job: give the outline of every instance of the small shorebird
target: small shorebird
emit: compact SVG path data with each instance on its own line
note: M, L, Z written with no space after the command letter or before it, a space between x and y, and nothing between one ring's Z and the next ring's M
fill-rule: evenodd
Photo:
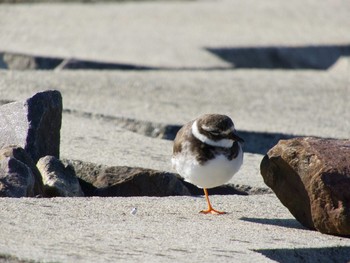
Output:
M172 165L183 178L187 181L203 189L209 209L201 211L201 213L224 214L225 212L218 211L213 208L210 202L207 189L219 186L229 181L240 168L243 161L243 152L241 144L245 141L237 135L233 122L227 115L213 114L205 114L186 124L178 131L174 141L173 150Z

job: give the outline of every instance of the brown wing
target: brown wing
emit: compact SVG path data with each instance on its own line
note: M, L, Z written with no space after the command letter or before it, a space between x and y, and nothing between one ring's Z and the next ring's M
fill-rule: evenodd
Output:
M215 147L206 144L202 142L193 136L191 130L192 125L194 121L191 121L183 126L178 132L175 138L173 148L173 156L182 151L182 148L184 140L188 140L189 143L190 141L190 149L193 153L197 152L196 157L197 161L202 164L215 157L214 152L215 154Z
M182 148L182 144L184 140L188 139L191 135L191 127L194 121L192 121L186 124L178 131L174 140L173 151L173 155L177 154L177 153L181 152Z

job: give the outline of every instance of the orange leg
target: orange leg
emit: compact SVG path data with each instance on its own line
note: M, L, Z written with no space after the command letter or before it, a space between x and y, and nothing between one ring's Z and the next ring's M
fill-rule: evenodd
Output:
M208 205L208 209L207 210L203 210L199 212L205 214L211 213L212 214L216 214L221 215L219 214L224 214L227 212L216 211L218 210L213 209L213 207L212 207L209 199L208 192L206 188L203 188L205 195L206 200Z

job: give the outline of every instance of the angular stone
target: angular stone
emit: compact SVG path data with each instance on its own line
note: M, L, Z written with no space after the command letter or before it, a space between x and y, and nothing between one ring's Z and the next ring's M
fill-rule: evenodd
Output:
M25 101L9 103L0 107L0 148L10 145L17 145L25 149L29 154L35 163L40 159L38 158L48 155L52 155L59 158L60 133L62 113L62 98L59 91L52 90L48 91L40 92Z
M31 158L26 151L22 148L18 146L9 146L1 149L0 150L0 158L9 157L9 158L13 158L21 162L28 167L31 171L34 177L34 182L33 195L36 196L42 196L44 195L43 188L43 184L41 175L35 164Z
M298 138L287 140L282 140L268 152L262 161L260 169L265 182L275 193L282 203L286 206L296 219L306 227L317 230L323 233L339 235L350 235L350 140L323 139L311 137L305 138Z
M70 165L66 166L59 160L53 156L46 156L39 159L37 166L42 175L44 187L45 196L50 197L60 196L63 197L74 197L85 196L80 186L78 179L75 174L74 168Z
M19 158L25 161L29 159L29 156L25 156L25 151L17 149L12 152L9 147L8 149L0 149L0 197L33 197L35 194L34 190L35 178L30 168L27 164L17 159L14 155L21 157ZM13 152L17 152L15 154Z
M73 165L79 178L85 181L85 187L88 183L90 185L87 189L91 195L102 196L165 196L186 195L190 195L190 193L186 186L177 178L175 174L148 169L122 166L116 166L110 167L103 165L99 165L73 160L66 160L65 162Z

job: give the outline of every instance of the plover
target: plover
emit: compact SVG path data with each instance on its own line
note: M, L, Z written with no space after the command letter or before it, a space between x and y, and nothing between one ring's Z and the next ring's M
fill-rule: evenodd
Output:
M219 186L229 181L240 168L243 162L243 156L242 143L245 141L237 135L233 121L228 116L219 114L205 114L185 124L178 132L174 140L172 162L173 168L188 182L203 188L208 207L208 209L201 211L201 213L224 214L225 212L218 211L213 208L210 202L207 189Z

